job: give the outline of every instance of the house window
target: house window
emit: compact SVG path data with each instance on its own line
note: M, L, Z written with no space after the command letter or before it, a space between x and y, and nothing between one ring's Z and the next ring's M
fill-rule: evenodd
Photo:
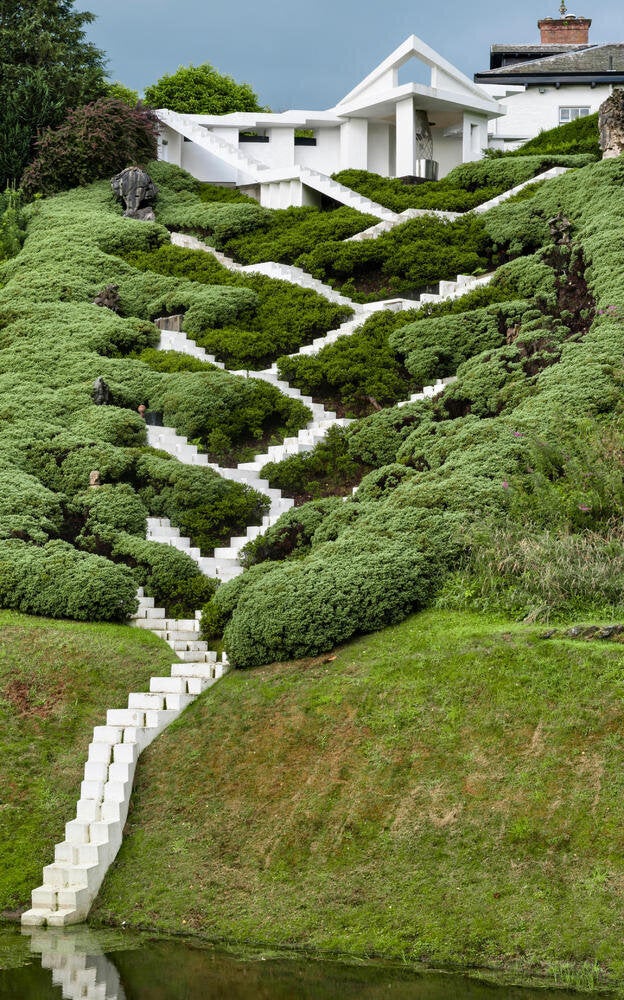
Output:
M589 116L590 112L590 107L559 107L559 123L562 124L568 123L577 119L580 118Z

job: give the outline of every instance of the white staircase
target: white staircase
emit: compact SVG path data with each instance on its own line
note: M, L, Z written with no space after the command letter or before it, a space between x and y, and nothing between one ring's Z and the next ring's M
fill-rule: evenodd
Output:
M398 214L349 188L323 173L306 167L299 167L301 181L309 187L335 200L364 214L372 215L383 221L397 222Z
M178 621L166 618L165 609L154 607L154 599L146 597L139 591L139 607L133 618L133 624L156 632L176 650L180 662L173 664L170 677L151 677L149 691L129 694L127 708L108 709L105 725L95 726L86 764L75 818L66 824L65 840L55 846L55 861L43 869L43 885L32 892L32 908L21 915L24 926L61 926L81 922L86 918L103 880L121 845L137 761L142 750L204 690L221 677L230 668L225 654L220 658L198 638L199 623L194 620Z
M207 128L189 121L187 116L166 109L162 109L156 112L161 122L179 133L203 149L207 151L247 176L247 182L257 180L259 174L269 169L266 164L242 152L238 147L217 135Z
M51 971L52 984L60 988L64 1000L126 1000L126 994L119 974L114 964L104 953L95 935L86 928L74 928L70 931L48 928L25 927L24 932L30 936L30 951L40 957L41 968Z

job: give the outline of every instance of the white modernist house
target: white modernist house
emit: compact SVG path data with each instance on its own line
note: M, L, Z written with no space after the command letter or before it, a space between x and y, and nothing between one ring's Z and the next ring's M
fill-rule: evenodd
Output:
M490 147L502 149L514 149L540 132L594 113L611 93L614 87L624 85L624 43L594 44L589 43L590 19L564 14L559 19L545 18L539 21L540 43L495 44L490 49L490 69L476 74L474 78L495 100L504 100L507 111L506 115L490 122Z
M180 114L164 109L157 112L161 123L159 158L183 167L201 180L241 186L267 207L318 204L322 195L349 204L348 190L330 181L331 174L346 168L364 169L391 177L436 179L460 163L479 158L488 140L488 121L504 114L504 108L485 91L415 36L410 36L383 62L332 108L322 111L288 111L281 113L233 113L220 116ZM410 64L429 77L428 83L404 82Z

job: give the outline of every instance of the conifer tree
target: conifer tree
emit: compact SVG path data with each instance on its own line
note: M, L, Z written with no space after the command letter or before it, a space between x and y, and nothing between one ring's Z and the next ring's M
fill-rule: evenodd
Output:
M86 39L84 28L95 19L91 13L73 10L74 0L0 0L0 191L7 183L16 183L31 158L35 139L42 129L60 124L67 110L93 100L105 93L104 54Z

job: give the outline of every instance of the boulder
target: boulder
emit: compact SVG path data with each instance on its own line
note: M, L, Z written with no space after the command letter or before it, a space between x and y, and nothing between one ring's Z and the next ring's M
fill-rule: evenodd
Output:
M154 221L155 215L151 206L157 195L157 188L147 173L139 167L128 167L111 179L111 186L114 193L121 202L125 204L124 216L145 221Z
M599 108L599 122L600 144L603 154L603 158L611 158L619 156L624 150L624 89L615 89Z

